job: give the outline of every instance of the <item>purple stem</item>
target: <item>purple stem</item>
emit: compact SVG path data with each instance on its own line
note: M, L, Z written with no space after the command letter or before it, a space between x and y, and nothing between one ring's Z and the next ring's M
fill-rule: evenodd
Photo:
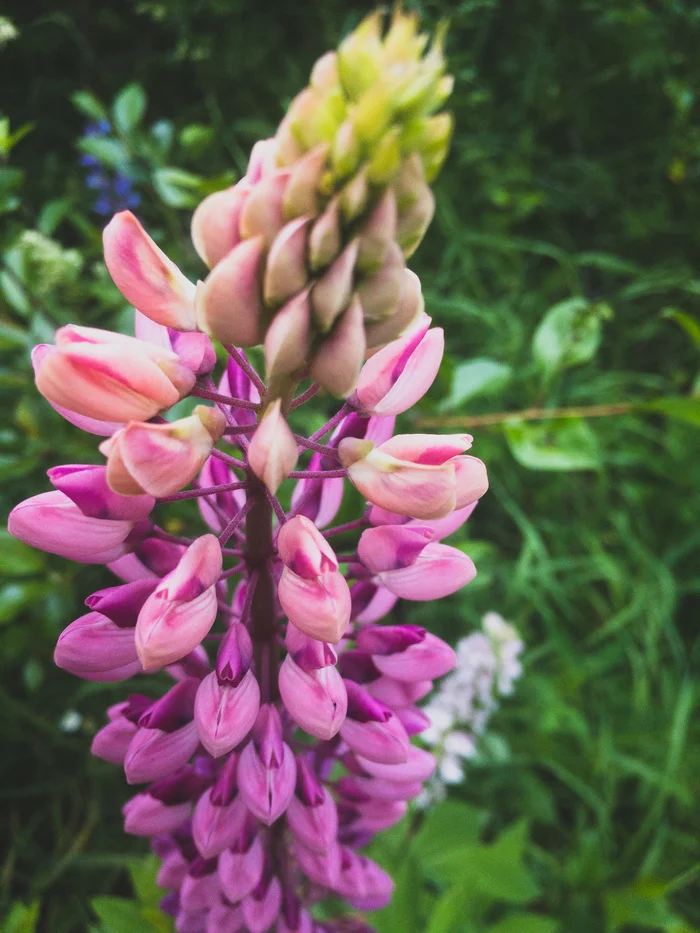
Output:
M368 523L367 519L364 517L331 528L321 532L325 537L329 537L366 526Z
M313 383L311 386L291 401L290 409L294 409L302 405L314 396L319 391L320 387L318 384Z
M243 352L231 345L223 344L226 350L248 377L258 390L262 397L266 390L265 384L257 372L252 366Z
M336 459L338 459L339 456L336 448L329 446L316 443L300 435L295 434L293 435L297 442L299 447L299 452L302 452L302 449L308 449Z
M307 470L293 471L288 474L289 478L300 479L320 479L343 478L347 476L347 470L343 468L332 470Z
M337 413L324 425L308 438L308 441L313 442L317 441L326 434L335 428L352 409L346 402Z
M225 429L224 434L229 435L249 435L254 433L257 428L257 424L252 424L248 425L243 425L230 427Z
M259 570L253 570L248 578L245 598L243 606L241 610L240 619L241 623L247 624L255 592L259 577Z
M256 412L259 408L259 403L231 397L200 387L196 386L191 390L190 395L194 397L205 399L224 404L230 407L235 407Z
M248 513L254 506L254 500L250 499L244 506L240 508L236 515L230 521L219 537L219 541L222 546L226 543L243 521Z
M267 490L267 497L281 525L287 522L287 515L276 497Z
M226 579L232 576L243 573L246 569L246 566L244 562L240 562L232 568L226 570L221 573L218 580Z
M211 455L219 459L236 469L247 470L247 465L245 462L214 448L211 452Z
M166 503L212 495L225 492L238 490L247 487L247 481L240 481L227 484L223 484L183 491L179 493L157 499L159 503Z
M187 546L191 545L194 539L186 537L173 535L156 526L155 525L151 532L152 536L161 540L176 544L181 544Z

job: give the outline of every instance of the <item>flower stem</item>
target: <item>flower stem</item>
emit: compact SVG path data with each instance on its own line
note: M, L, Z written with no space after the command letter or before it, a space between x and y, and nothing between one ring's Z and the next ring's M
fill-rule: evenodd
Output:
M222 547L226 543L236 530L243 522L248 514L252 510L255 503L249 499L245 504L230 521L219 537L219 541Z
M316 394L319 390L320 386L314 383L311 386L291 401L290 408L294 409L302 405Z
M339 457L336 447L319 444L307 438L300 435L294 434L294 437L297 442L301 452L302 449L312 450L335 459L339 459Z
M220 493L242 489L246 487L247 481L240 481L227 484L223 484L189 490L185 490L179 493L157 499L159 503L166 503L212 495Z
M244 353L233 346L224 344L224 348L248 377L263 397L265 393L266 389L265 384L257 372L250 363Z
M340 534L348 531L365 527L368 523L367 519L364 517L331 528L324 531L321 533L326 537L328 537Z
M309 442L315 442L335 428L343 419L346 415L352 411L352 408L346 403L341 408L330 420L307 439Z
M253 411L257 411L259 407L259 403L231 397L201 387L195 386L190 393L191 396L217 402L232 407Z
M293 471L288 474L289 478L302 479L320 479L343 478L347 476L347 470L343 468L331 470L305 470Z
M252 505L246 519L246 541L245 560L252 572L257 574L256 583L250 606L249 631L254 644L256 671L259 683L265 687L266 701L274 700L277 696L277 674L279 651L276 643L277 627L275 607L275 586L271 571L271 559L274 553L272 522L273 507L268 497L266 487L256 478L251 478L248 500Z

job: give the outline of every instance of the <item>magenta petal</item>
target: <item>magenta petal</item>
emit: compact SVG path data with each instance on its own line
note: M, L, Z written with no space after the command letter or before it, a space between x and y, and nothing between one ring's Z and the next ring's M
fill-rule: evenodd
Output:
M236 903L248 896L258 885L262 876L264 865L264 850L260 837L256 836L247 851L241 852L226 850L219 856L218 870L221 886L225 895L231 902Z
M209 788L200 798L195 808L192 823L192 834L198 850L203 858L209 859L217 856L236 842L244 828L248 817L248 811L241 797L237 796L227 805L219 806L212 802L213 789Z
M257 751L254 743L250 742L241 753L238 772L239 790L251 813L264 823L269 826L284 813L294 793L296 774L296 762L291 750L285 743L283 747L282 760L277 768L266 768Z
M219 682L216 672L212 672L204 678L197 692L194 714L200 739L207 750L213 757L218 758L230 751L242 742L248 734L254 723L258 713L260 702L260 689L255 675L249 670L237 686Z
M199 739L194 722L190 723L170 733L157 728L140 728L132 740L124 762L125 774L130 784L154 781L167 776L185 764L194 753L199 743Z

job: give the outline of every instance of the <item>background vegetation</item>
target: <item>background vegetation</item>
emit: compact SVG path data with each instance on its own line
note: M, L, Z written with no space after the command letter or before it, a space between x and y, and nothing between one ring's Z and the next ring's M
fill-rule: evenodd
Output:
M420 7L429 23L448 14L457 126L452 154L438 184L438 216L413 265L423 279L431 315L447 329L449 350L440 378L417 417L472 425L476 453L488 463L492 486L461 541L478 565L479 577L465 592L437 607L411 609L454 639L473 630L484 611L495 609L518 626L528 646L524 678L496 716L464 783L434 814L389 834L375 852L399 877L396 903L375 919L380 933L691 933L700 929L698 658L699 445L700 257L700 9L692 0L462 0L435 0ZM32 387L28 351L66 321L114 326L127 314L100 261L101 210L135 194L147 227L194 276L201 271L186 238L191 207L241 174L254 139L271 134L289 99L305 83L311 64L370 8L366 3L316 0L293 4L269 0L8 1L0 28L0 211L0 495L5 508L45 487L48 466L96 458L91 440L56 417ZM51 657L58 632L79 613L83 595L107 583L102 572L31 551L1 533L0 544L0 801L0 928L4 933L167 932L142 842L123 836L119 809L128 792L119 770L89 757L90 738L123 686L85 684L53 668ZM109 182L89 189L81 154L100 159ZM542 420L540 408L595 409ZM86 120L108 120L112 129L85 137Z

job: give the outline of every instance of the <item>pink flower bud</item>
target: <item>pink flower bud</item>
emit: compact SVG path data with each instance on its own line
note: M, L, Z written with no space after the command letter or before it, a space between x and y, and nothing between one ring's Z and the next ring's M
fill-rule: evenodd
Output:
M170 664L183 658L198 645L213 625L217 612L215 585L221 572L222 557L218 539L212 535L205 535L195 540L185 553L174 570L162 579L139 613L136 629L136 647L144 669L150 670Z
M433 684L432 680L423 680L408 682L402 682L386 676L381 676L365 685L367 690L374 698L379 700L395 711L412 705L425 697L432 690Z
M431 720L421 709L415 706L396 709L397 718L401 721L407 734L411 736L417 735L429 728L431 725Z
M313 882L324 887L335 888L341 869L341 848L337 843L333 843L328 851L322 854L309 849L297 840L294 846L294 854L304 874Z
M310 307L308 289L292 297L274 316L265 336L264 343L267 377L269 381L277 377L295 373L304 367L310 347Z
M56 405L49 401L50 406L70 423L86 432L101 436L109 436L122 426L122 422L109 422L87 417L72 411L60 405ZM35 377L45 357L55 351L54 347L41 343L33 348L31 354L31 360Z
M453 459L456 475L456 509L462 509L473 504L484 495L488 488L488 480L485 466L480 459L470 456L458 456Z
M384 617L396 604L398 597L382 586L378 585L374 582L363 580L353 585L351 590L352 602L351 618L359 623L375 622Z
M272 877L268 884L262 883L242 901L242 915L245 923L250 933L266 933L278 917L282 902L282 890L281 885L277 877Z
M260 179L253 187L242 208L240 220L240 232L243 239L262 236L264 244L269 247L285 222L283 207L284 197L290 174L287 170L279 170Z
M417 519L438 519L450 514L454 509L469 504L463 499L473 494L476 499L488 489L485 470L482 463L474 458L458 458L459 454L471 445L470 435L398 435L376 447L371 442L348 438L342 440L339 445L339 455L351 481L370 501L381 508ZM456 464L457 459L470 460L468 494L466 490L467 482L458 478Z
M283 526L277 539L280 556L285 565L278 586L278 597L285 613L296 628L310 637L321 641L334 643L340 640L349 622L351 600L347 583L338 570L338 565L333 550L311 522L303 516L297 516Z
M267 408L251 441L248 453L248 460L250 467L257 477L262 480L270 492L274 494L284 480L294 468L298 458L297 445L281 411L281 399L278 398Z
M309 279L306 264L307 241L310 221L310 217L300 217L286 224L275 237L271 245L267 258L263 283L263 293L266 304L270 306L279 306L302 290Z
M86 516L93 518L121 520L135 522L147 517L155 505L155 499L150 495L124 496L112 490L108 484L106 467L100 466L71 464L54 467L46 471L53 486L71 499Z
M333 262L328 269L314 284L311 295L311 299L314 316L317 326L322 333L327 333L332 327L335 321L343 310L348 306L352 291L354 269L358 250L358 242L355 238Z
M363 309L359 299L356 295L336 322L331 333L326 337L317 351L310 369L310 377L338 397L347 397L354 389L365 355L366 348Z
M262 877L264 866L264 850L260 837L246 829L241 834L235 845L231 846L220 855L218 867L219 878L224 895L233 903L240 902L252 892L258 885Z
M217 859L211 859L207 860L199 857L192 862L180 888L180 905L185 911L208 910L212 903L216 903L219 899L221 889L217 871Z
M157 876L156 882L159 887L164 888L179 888L187 873L189 868L189 862L176 848L165 856Z
M327 853L335 843L338 829L338 819L335 801L325 788L319 787L317 795L308 802L303 801L298 794L293 797L286 812L286 817L288 825L295 837L305 846L312 851L320 854Z
M159 799L154 797L148 792L143 792L130 799L122 808L125 832L138 836L151 836L175 830L188 818L191 807L189 802L168 804Z
M223 903L219 903L214 905L208 913L206 919L206 929L205 933L238 933L243 930L244 921L241 912L239 908L235 908Z
M239 223L243 205L250 192L250 182L244 178L234 186L207 196L198 206L194 212L191 224L191 234L193 243L198 254L208 267L212 268L219 262L240 242Z
M8 519L8 530L12 535L30 546L82 563L98 564L111 562L132 549L127 542L134 527L134 521L95 518L86 516L69 497L58 490L40 494L22 502L13 509Z
M238 756L231 754L218 774L215 784L201 796L196 806L192 822L192 836L199 852L205 858L212 858L228 847L235 845L248 824L249 818L247 809L237 792L237 778Z
M356 291L362 304L367 322L379 322L391 317L397 309L405 271L405 265L403 255L397 244L393 241L389 243L384 261L380 269L369 277L361 281Z
M356 760L364 770L372 776L394 782L423 782L429 779L436 769L436 757L429 752L412 745L409 749L407 761L399 765L376 762L358 755Z
M456 663L456 656L452 648L436 636L416 626L366 626L357 636L357 647L372 654L372 660L376 667L386 675L400 681L412 681L438 678L452 670ZM402 641L400 636L405 632L412 636Z
M170 341L173 349L177 354L184 365L197 375L205 375L211 373L216 364L216 353L210 339L206 334L195 332L181 333L173 331L170 334Z
M131 628L135 626L138 614L144 603L155 587L157 580L153 579L141 579L127 584L110 587L100 590L90 595L85 601L85 605L95 612L107 617L122 628Z
M163 497L176 493L194 479L226 427L225 417L218 409L206 406L196 406L191 416L168 424L157 424L132 422L100 445L100 451L108 457L107 478L111 489L125 496L137 496L145 492L153 496Z
M365 412L378 415L399 414L406 411L419 401L430 387L438 373L444 349L444 333L441 328L429 329L431 319L424 314L420 323L410 334L392 342L376 353L365 363L358 379L356 393L359 404Z
M368 799L380 801L404 801L412 799L419 795L423 789L421 781L408 782L394 781L372 777L367 778L358 776L353 778L343 778L338 783L338 789L342 794L342 784L352 782L353 790L357 793L366 795ZM400 766L394 766L397 770Z
M311 269L316 272L330 264L332 260L336 258L341 248L341 237L339 203L337 196L331 199L324 211L314 222L309 238L309 255L308 260Z
M238 772L239 791L252 814L269 826L284 813L294 792L296 777L296 762L292 751L282 740L282 726L277 708L266 704L260 710L254 733L255 738L243 750L240 757Z
M369 759L389 764L397 764L407 761L409 742L406 732L396 715L387 706L372 698L364 688L350 680L345 680L348 697L348 714L340 730L341 736L354 752Z
M256 721L260 703L260 690L256 677L250 668L253 652L251 640L245 627L239 623L235 623L229 629L221 643L218 654L216 670L205 677L199 687L195 703L195 719L201 741L213 757L218 758L230 751L243 741Z
M420 280L412 270L404 269L396 308L392 315L367 327L366 332L367 345L369 349L380 347L401 335L413 324L424 309L424 301L422 296Z
M133 628L121 627L105 616L97 612L90 612L71 623L59 637L54 654L54 661L57 666L77 676L100 674L108 674L126 667L134 669L134 673L139 671L141 667L136 651Z
M237 245L214 267L198 290L196 306L197 323L203 331L223 343L243 347L255 346L261 342L262 336L261 324L262 308L259 283L264 255L264 238L257 236Z
M345 717L347 706L347 696L343 680L334 666L325 666L318 670L306 671L295 662L292 656L288 655L283 662L279 672L279 690L286 708L296 724L309 734L323 740L329 740L338 732Z
M130 745L124 762L125 774L129 783L142 783L159 780L176 771L185 764L194 753L200 742L192 719L194 700L197 684L195 678L187 678L174 686L160 699L153 703L141 716L138 721L139 728Z
M392 827L402 820L408 811L407 803L403 801L368 801L347 805L343 804L339 805L339 814L341 826L354 832L367 832L373 834Z
M455 532L467 521L476 507L477 502L473 502L465 507L456 509L445 518L429 521L422 521L409 518L380 508L376 506L372 506L369 512L369 520L371 525L375 526L388 525L401 525L409 529L418 530L423 529L432 532L434 541L439 541Z
M111 763L122 766L130 743L138 728L137 724L122 716L117 716L95 734L91 747L91 754ZM128 706L128 703L118 704L124 707Z
M470 558L460 550L444 545L431 542L432 534L429 530L404 526L388 525L369 529L362 534L358 547L358 554L362 562L386 588L401 598L423 601L442 598L455 592L471 581L476 574L476 568Z
M293 166L285 191L284 200L284 213L289 220L306 214L315 215L319 212L319 191L321 178L325 169L329 148L328 143L320 143L297 161Z
M358 910L367 910L372 911L381 909L389 904L393 895L394 885L393 879L373 861L363 856L358 856L362 864L363 872L362 895L354 896L352 891L348 891L349 903Z
M177 403L194 386L195 374L183 365L174 352L134 338L92 328L69 325L56 331L56 346L47 350L36 369L36 385L49 402L90 418L106 421L123 422L131 420L146 420Z
M179 330L196 330L194 310L195 285L188 280L147 234L135 216L128 210L116 214L103 231L104 252L105 262L113 280L124 297L142 313L158 323Z

